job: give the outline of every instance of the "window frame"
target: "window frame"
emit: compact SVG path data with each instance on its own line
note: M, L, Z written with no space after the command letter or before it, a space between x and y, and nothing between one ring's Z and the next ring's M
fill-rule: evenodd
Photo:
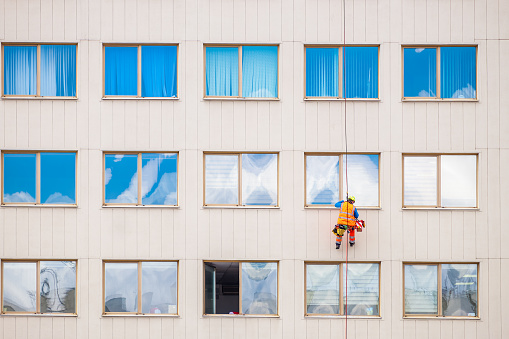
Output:
M280 100L281 83L280 70L281 72L280 57L280 44L262 43L242 44L244 43L222 43L218 44L210 43L203 43L203 100L233 100L256 101L275 101ZM243 74L242 73L242 47L245 46L268 46L277 47L278 68L277 71L277 97L245 97L241 95L242 91ZM208 96L206 93L206 48L209 47L238 47L238 66L239 96Z
M280 152L269 151L265 152L261 151L243 152L238 152L208 151L203 153L203 207L244 208L255 208L259 209L272 208L280 208ZM242 154L277 154L277 200L276 205L242 205ZM206 204L206 155L229 155L233 156L237 154L238 158L238 204Z
M304 47L303 66L304 70L303 75L303 101L332 101L336 100L357 101L380 101L380 44L357 44L359 45L351 44L305 44ZM378 51L378 85L377 98L345 98L343 95L344 84L343 83L344 51L343 53L345 47L377 47ZM307 72L306 55L307 48L325 48L338 49L338 73L338 97L307 96L306 77Z
M102 260L102 316L132 316L165 317L179 317L180 301L180 260L157 260ZM113 263L128 264L137 263L137 270L138 278L137 276L138 296L142 296L142 262L158 262L171 263L175 262L177 266L177 288L176 299L177 313L159 313L149 314L141 312L106 312L105 309L106 298L105 281L106 280L105 267L107 263ZM137 309L142 311L142 303L143 297L137 299Z
M1 42L1 72L2 76L1 83L1 99L38 99L61 100L74 100L78 99L79 87L78 85L79 81L78 62L79 64L78 43L74 42L55 43L51 42L40 43L30 42L25 43L21 42ZM44 45L74 45L76 48L76 96L41 96L41 47ZM36 94L34 95L4 94L5 81L4 76L4 46L33 47L37 47L37 73L36 77L37 79Z
M423 262L419 261L415 262L409 261L403 261L402 266L402 299L403 319L429 318L434 319L453 319L470 320L468 319L476 320L480 319L480 308L479 304L480 300L479 295L479 289L480 283L479 278L480 262ZM442 265L454 264L477 265L477 299L476 316L444 316L442 308ZM437 314L406 314L405 305L405 265L414 266L418 265L429 266L437 266L437 297L438 301L437 306Z
M0 261L0 274L1 278L0 287L0 315L4 316L9 315L20 316L27 315L50 316L60 317L64 316L78 316L78 305L79 301L78 294L78 259L36 259L38 260L30 259L4 259ZM71 261L75 263L76 275L75 298L75 313L41 312L40 291L40 263L44 261L58 262L67 261ZM20 312L4 311L4 273L4 263L36 263L36 312Z
M478 90L479 70L478 59L479 53L477 44L463 44L457 45L453 44L435 45L428 45L418 44L416 45L406 44L401 46L401 101L405 101L409 102L416 101L445 101L474 102L478 101ZM441 58L440 48L442 47L475 47L476 51L476 68L475 72L476 76L476 90L475 88L476 98L441 98L441 72L440 68ZM419 49L417 48L429 49L433 48L436 49L436 87L437 97L405 97L404 92L404 52L405 49Z
M479 209L479 153L402 153L402 173L401 177L402 181L402 209L445 209L468 210ZM451 156L449 155L456 156L472 156L476 155L476 206L472 207L441 207L441 156ZM436 167L437 175L437 205L405 205L405 168L404 164L405 160L405 157L437 157L437 169Z
M103 151L102 157L103 161L102 170L102 207L137 207L160 208L179 208L179 164L180 152L176 151L128 151L121 151L117 152L113 151ZM142 199L143 199L142 194L142 154L176 154L177 158L177 172L177 205L144 205ZM138 184L137 188L138 192L137 198L138 202L136 203L105 203L106 191L105 179L106 161L106 155L112 155L137 155L137 162Z
M280 317L280 260L207 260L202 260L203 292L203 300L202 298L203 305L202 312L202 316L209 317L254 317L275 318ZM276 263L277 267L277 314L245 314L241 312L242 310L242 263ZM205 313L206 304L205 297L206 284L205 275L205 263L216 263L214 262L233 263L239 263L239 314L213 314Z
M315 204L308 204L307 199L307 156L339 156L339 198L341 199L346 193L345 191L343 194L343 158L347 153L345 152L304 152L304 208L308 209L315 208L335 208L333 204L329 205ZM348 156L349 155L378 155L378 206L355 206L359 209L380 209L381 207L381 153L348 152Z
M347 261L305 261L304 264L304 317L336 317L343 318L347 316L344 313L344 309L343 292L344 288L343 277L343 266L347 265ZM339 308L340 314L327 314L307 313L307 265L339 265ZM379 315L359 315L348 315L348 317L361 318L382 318L381 297L381 262L377 261L357 261L348 263L352 264L378 264L378 290L378 303Z
M179 43L128 43L124 44L120 43L102 43L102 99L108 99L106 100L117 99L122 100L131 99L154 100L177 100L180 98L179 73ZM142 97L142 46L175 46L176 48L177 77L176 84L176 97ZM106 95L105 92L106 60L105 55L105 47L137 47L137 95Z
M53 207L78 207L78 167L79 166L78 159L78 151L74 150L56 150L58 151L50 150L23 150L19 151L13 150L1 150L1 183L0 206L4 207L11 206L22 206ZM40 202L41 190L41 168L40 153L75 153L75 204L48 204ZM36 202L14 202L12 203L4 201L4 168L5 164L4 159L4 154L36 154Z

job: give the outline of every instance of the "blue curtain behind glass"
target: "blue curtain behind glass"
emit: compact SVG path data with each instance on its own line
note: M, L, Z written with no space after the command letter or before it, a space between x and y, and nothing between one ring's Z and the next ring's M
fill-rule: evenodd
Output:
M128 95L137 96L137 63L138 47L105 47L105 95Z
M306 97L339 97L339 92L338 88L339 82L339 68L339 52L338 48L306 48Z
M378 47L345 47L343 54L344 61L343 74L343 96L346 98L378 98Z
M476 47L440 47L440 56L441 62L440 66L441 80L441 94L442 98L476 98Z
M436 97L436 48L404 48L404 97Z
M41 76L40 93L41 96L76 96L76 45L41 45L41 63L40 78Z
M142 97L176 97L177 93L177 46L141 46L142 58L142 76Z
M37 95L37 46L4 46L4 95Z
M238 89L239 91L238 82L239 84L238 73L238 47L206 47L206 96L239 96Z
M278 87L277 81L278 69L278 46L242 46L242 97L267 97L276 98L278 95Z

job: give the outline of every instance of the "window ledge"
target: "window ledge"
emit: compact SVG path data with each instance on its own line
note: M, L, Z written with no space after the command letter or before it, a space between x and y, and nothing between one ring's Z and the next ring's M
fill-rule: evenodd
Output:
M114 314L102 314L102 317L154 317L173 318L180 318L180 315L176 314L124 314L116 313Z
M22 204L13 203L11 204L2 204L1 207L18 207L41 208L78 208L78 204L73 205L67 204L30 204L32 203Z
M343 315L305 315L304 318L307 319L344 319L347 318ZM349 314L348 319L367 319L380 320L383 318L380 316L356 316L350 315Z
M280 209L280 206L221 206L223 205L211 206L206 205L201 207L204 209Z
M458 99L447 98L447 99L439 98L433 99L435 98L403 98L402 97L401 102L450 102L479 102L479 99L458 98Z
M424 316L405 316L404 315L403 320L407 319L416 320L464 320L481 320L481 318L479 317L456 317L452 316L450 317L446 317L440 316L442 317Z
M204 314L203 313L202 318L280 318L280 316L278 315L261 315L241 314Z
M102 208L159 208L168 209L166 208L173 209L178 209L181 207L178 205L175 206L173 205L131 205L117 204L119 205L102 205Z
M7 100L66 100L77 101L79 97L45 97L25 96L2 96L2 99Z
M480 211L480 208L476 207L468 208L470 207L456 207L458 208L450 207L402 207L402 210L410 210L414 211L418 210L429 211Z
M307 101L313 102L314 101L345 101L349 102L352 101L371 102L381 102L381 98L341 98L325 97L323 98L318 97L314 98L306 98L302 99L306 102Z
M77 318L79 316L76 314L72 314L52 313L45 313L41 314L35 313L1 313L2 318L3 317L73 317Z
M102 97L102 100L180 100L180 98L176 97L131 97L119 96L117 97Z
M280 101L280 98L254 98L236 97L204 97L203 100L208 101Z

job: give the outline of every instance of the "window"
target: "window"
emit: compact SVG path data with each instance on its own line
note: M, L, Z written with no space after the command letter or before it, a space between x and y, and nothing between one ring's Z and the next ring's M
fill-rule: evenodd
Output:
M76 180L77 156L76 152L33 152L2 152L3 168L3 184L2 205L17 204L40 205L40 204L51 205L76 205Z
M430 264L427 263L423 264L404 264L404 316L461 317L478 317L477 296L478 264L472 263Z
M161 205L178 206L178 153L104 153L104 205ZM137 180L141 175L141 181Z
M379 46L347 46L343 47L333 46L305 47L305 63L306 67L305 76L305 98L355 98L374 99L378 98L378 66Z
M244 153L240 154L204 154L205 177L204 194L204 206L222 205L229 206L278 206L279 180L278 181L279 163L277 153Z
M306 207L331 206L346 197L346 165L348 161L348 194L356 197L356 206L367 207L379 207L379 154L343 154L319 154L307 153L305 156L305 175L306 192L305 201Z
M219 314L272 315L278 315L278 262L231 262L219 261L217 262L204 262L204 278L205 284L204 289L205 293L204 314L210 315Z
M244 46L205 46L205 97L213 97L262 98L278 98L278 46L274 45L270 46L258 46L254 45Z
M452 154L450 155L403 155L403 172L404 198L403 207L426 207L449 208L473 208L477 207L477 154L462 155Z
M346 305L348 305L348 315L367 316L380 316L379 299L379 287L380 283L379 274L379 263L339 263L306 263L305 267L306 293L306 316L321 315L345 315L346 309Z
M116 97L114 96L145 98L177 98L177 65L178 45L104 45L104 97Z
M126 313L135 314L178 314L178 262L174 261L141 261L139 262L103 262L104 290L104 314Z
M476 99L476 59L477 51L475 46L435 47L403 47L403 99L416 98L439 99Z
M2 44L3 56L3 70L4 78L2 95L5 97L11 96L32 97L76 97L77 79L76 75L77 63L76 54L77 48L77 44L61 44L57 45L41 44L24 44L8 45Z
M29 314L33 313L40 314L76 314L76 282L77 278L76 261L58 261L54 260L40 261L10 261L2 260L2 314L13 314L18 313Z

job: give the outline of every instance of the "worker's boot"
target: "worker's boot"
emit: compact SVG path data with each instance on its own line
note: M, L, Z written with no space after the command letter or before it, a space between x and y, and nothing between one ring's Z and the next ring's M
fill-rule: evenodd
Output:
M340 244L336 243L336 249L340 249Z
M355 243L356 242L354 242L349 242L351 248Z

